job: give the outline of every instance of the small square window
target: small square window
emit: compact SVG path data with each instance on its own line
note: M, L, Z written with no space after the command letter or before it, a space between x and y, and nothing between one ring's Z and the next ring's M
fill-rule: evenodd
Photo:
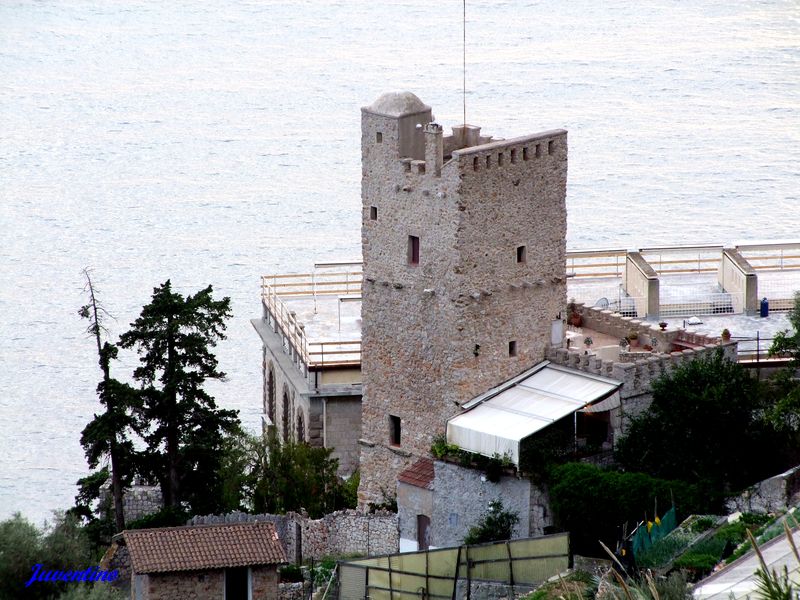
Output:
M415 266L419 264L420 252L420 242L419 237L415 236L408 236L408 264Z
M371 206L370 209L370 220L377 220L378 212L378 210L376 206Z
M516 357L517 355L517 342L515 341L509 341L508 346L508 353L510 357Z
M377 132L376 135L376 143L382 143L383 139L382 132Z
M553 152L555 148L554 141L549 141L548 144L548 155L551 155Z
M526 245L516 247L516 263L526 263Z
M391 445L396 446L401 446L401 420L399 416L389 415L389 431L390 437L389 441Z

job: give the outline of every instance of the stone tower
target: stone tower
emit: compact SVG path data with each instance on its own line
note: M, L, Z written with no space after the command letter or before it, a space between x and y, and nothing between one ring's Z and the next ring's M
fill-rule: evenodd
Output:
M565 271L567 132L561 129L500 141L481 135L479 126L459 126L448 137L432 119L431 109L412 93L389 93L362 110L362 242L364 269L362 316L362 373L363 379L360 504L395 496L396 475L418 457L428 455L434 436L444 434L447 420L461 411L461 405L543 360L554 320L559 318L566 299Z

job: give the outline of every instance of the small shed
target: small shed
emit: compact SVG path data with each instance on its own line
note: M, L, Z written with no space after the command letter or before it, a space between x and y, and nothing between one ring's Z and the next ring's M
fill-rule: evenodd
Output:
M287 562L284 551L273 524L268 522L250 522L246 523L205 525L123 531L121 542L129 552L132 599L137 600L181 600L192 598L231 600L278 599L278 566Z

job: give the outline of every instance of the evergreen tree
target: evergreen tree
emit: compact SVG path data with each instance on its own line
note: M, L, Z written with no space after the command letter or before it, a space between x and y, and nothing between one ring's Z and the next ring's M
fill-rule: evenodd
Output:
M781 450L782 439L776 436L774 429L763 416L768 405L758 381L737 364L725 359L720 350L708 357L682 364L653 383L653 400L649 410L634 418L616 449L616 458L626 470L643 472L656 477L706 483L714 489L727 491L736 490L777 472L785 466Z
M141 472L160 481L165 508L170 509L187 503L194 512L211 512L216 510L221 490L219 467L226 433L234 431L238 426L237 411L218 409L214 400L202 387L207 379L223 379L225 374L218 369L218 362L211 350L219 340L225 339L225 320L231 316L230 299L213 300L211 286L185 298L172 290L169 280L154 290L151 302L143 308L140 316L120 338L120 347L136 349L140 356L140 365L134 372L134 377L141 385L141 405L137 410L138 430L146 445L140 464Z
M136 404L136 393L131 387L112 378L110 372L111 361L117 358L118 350L116 346L102 340L103 334L107 333L102 318L108 314L97 299L94 286L88 269L83 270L90 302L80 309L79 314L91 322L86 331L95 339L102 378L97 388L99 400L105 411L101 414L95 414L93 420L89 422L82 432L81 441L90 468L95 470L102 461L109 460L111 469L110 474L114 508L116 531L124 530L123 497L124 487L129 486L133 473L132 459L134 452L133 444L128 436L132 425L131 409ZM109 477L108 467L104 468L78 481L77 513L92 520L91 504L100 495L100 487Z

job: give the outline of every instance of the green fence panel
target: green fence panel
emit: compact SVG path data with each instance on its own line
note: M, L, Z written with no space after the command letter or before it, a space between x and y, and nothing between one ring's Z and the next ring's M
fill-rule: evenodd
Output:
M424 593L433 600L449 600L453 595L455 578L532 585L543 581L567 569L569 562L569 534L555 535L475 546L438 549L359 560L342 563L339 571L340 583L340 600L363 600L366 595L372 600L410 600L411 596L421 597Z

